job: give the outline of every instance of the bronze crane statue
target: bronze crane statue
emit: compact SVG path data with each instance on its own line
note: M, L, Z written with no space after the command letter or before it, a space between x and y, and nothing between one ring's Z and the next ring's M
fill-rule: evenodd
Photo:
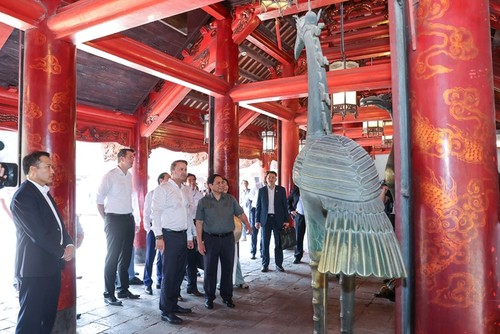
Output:
M318 334L327 333L327 274L340 275L341 294L340 327L342 333L353 333L355 277L374 276L384 278L405 277L405 270L399 246L391 224L384 211L384 205L379 197L380 189L378 174L373 161L364 149L349 138L331 134L330 98L328 92L325 67L328 63L322 52L318 36L324 24L318 23L320 16L309 10L306 15L297 20L297 38L295 48L295 58L299 56L304 46L306 50L308 73L308 116L306 144L297 157L293 169L293 181L300 188L308 230L308 242L312 275L314 333Z

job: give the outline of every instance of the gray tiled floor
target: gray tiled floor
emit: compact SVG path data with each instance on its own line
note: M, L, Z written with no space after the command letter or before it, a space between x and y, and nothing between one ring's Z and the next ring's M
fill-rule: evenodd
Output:
M112 333L126 334L131 333L275 333L312 333L313 328L311 298L312 294L310 272L307 253L301 264L293 265L293 251L285 251L285 274L275 271L272 257L269 273L260 273L260 260L250 260L249 241L240 242L241 263L246 282L250 285L250 289L235 289L233 299L237 308L231 309L224 306L219 298L215 300L214 310L208 310L203 307L204 298L187 295L183 286L182 294L185 300L179 305L192 308L194 313L181 317L185 320L180 327L161 321L158 306L158 290L151 296L144 294L142 286L132 286L131 291L142 294L140 300L125 300L123 307L106 306L102 299L102 267L104 252L104 235L101 222L94 217L84 217L83 223L86 234L85 241L78 254L77 274L84 277L77 281L78 295L78 313L82 313L81 319L77 321L77 330L79 334ZM385 334L394 333L395 313L395 304L387 300L373 297L381 285L380 279L357 279L355 319L355 333L363 334L374 333ZM16 298L9 279L4 276L0 281L0 333L13 333L18 309ZM328 319L328 328L330 333L339 333L339 291L336 278L332 277L329 284ZM144 268L138 264L135 269L142 274ZM200 277L198 286L202 291L202 277ZM3 241L12 243L11 239Z

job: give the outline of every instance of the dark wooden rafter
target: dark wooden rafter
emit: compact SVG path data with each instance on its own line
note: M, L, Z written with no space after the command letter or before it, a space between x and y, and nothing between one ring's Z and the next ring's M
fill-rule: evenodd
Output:
M247 40L274 58L281 63L286 64L292 63L294 60L292 55L284 51L279 49L275 42L271 40L266 36L262 33L258 31L255 31L247 37Z
M239 47L240 52L246 52L248 56L257 61L268 67L273 67L277 64L275 62L267 58L260 54L255 50L244 44L241 44Z
M263 79L256 75L250 72L240 68L239 71L240 76L241 76L246 79L252 82L260 81Z

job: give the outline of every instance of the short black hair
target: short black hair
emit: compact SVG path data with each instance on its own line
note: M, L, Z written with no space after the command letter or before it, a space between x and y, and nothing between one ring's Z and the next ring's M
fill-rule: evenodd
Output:
M270 174L274 174L277 178L277 173L275 171L269 170L267 171L266 172L266 177Z
M40 158L43 156L50 158L50 154L48 152L44 151L34 151L23 158L22 164L25 175L28 175L31 166L38 166L40 162Z
M163 179L164 179L167 174L168 176L168 173L166 172L164 172L160 174L157 179L158 185L160 184Z
M187 179L188 178L192 176L193 178L194 176L195 182L197 178L195 177L197 176L191 173L188 173L187 175Z
M187 167L188 163L186 160L182 160L181 158L181 160L177 160L173 161L170 167L170 171L173 172L175 168L178 163L182 163L186 164Z
M213 185L214 181L216 177L220 177L220 178L224 179L221 175L217 174L214 174L210 175L207 179L207 184L209 184Z
M131 152L134 153L135 151L134 149L130 148L124 148L120 149L117 155L117 159L119 163L120 162L120 158L122 157L126 157L127 153L127 152Z

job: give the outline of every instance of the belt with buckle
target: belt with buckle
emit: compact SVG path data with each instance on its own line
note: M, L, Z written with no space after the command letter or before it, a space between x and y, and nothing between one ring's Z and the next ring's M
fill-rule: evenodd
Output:
M180 231L168 229L164 228L163 230L165 230L167 232L179 233L183 233L187 231L188 230L178 230Z
M219 237L221 238L226 237L232 234L233 234L232 230L231 232L223 233L217 234L219 233L211 233L205 232L209 235L215 237Z

